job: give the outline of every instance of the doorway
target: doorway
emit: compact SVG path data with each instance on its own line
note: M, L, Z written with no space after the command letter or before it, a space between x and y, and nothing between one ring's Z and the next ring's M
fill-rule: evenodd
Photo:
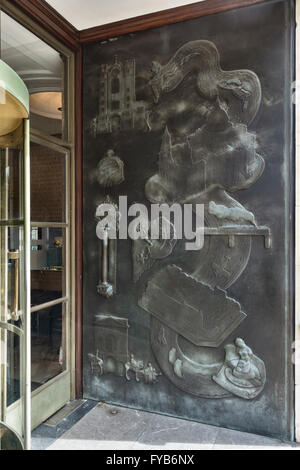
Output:
M75 345L72 337L74 328L73 273L74 246L72 234L75 222L71 216L74 193L73 187L74 127L73 111L74 107L74 54L36 26L33 22L5 6L5 12L1 11L1 57L25 84L29 93L30 125L30 144L28 148L31 157L29 170L31 179L26 209L31 212L28 229L29 243L29 253L26 268L29 272L28 295L30 299L30 330L28 334L31 343L30 354L31 377L27 381L30 386L32 411L31 418L32 429L36 427L66 404L74 395L74 369ZM5 291L5 296L1 296L1 308L4 316L21 309L26 296L20 286L24 279L23 240L19 220L20 215L19 206L23 208L22 189L24 185L22 161L19 148L13 141L11 147L1 149L1 173L3 193L1 206L3 222L1 226L1 275L4 283L0 288ZM10 332L1 338L6 357L2 362L4 371L7 358L7 369L2 377L7 391L1 393L1 406L5 411L5 422L22 436L24 417L22 387L24 381L23 366L24 358L20 361L21 341L12 337ZM14 217L10 225L9 211Z

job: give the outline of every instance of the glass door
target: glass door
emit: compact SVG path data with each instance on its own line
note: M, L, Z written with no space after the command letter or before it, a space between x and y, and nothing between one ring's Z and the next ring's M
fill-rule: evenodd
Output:
M0 449L6 450L30 449L31 416L31 402L30 379L31 374L30 327L31 320L30 311L30 161L28 103L28 92L24 84L15 72L2 61L0 61L0 290L1 294L0 301Z
M48 35L20 17L5 4L5 12L1 13L1 28L0 40L1 58L22 78L29 92L30 114L30 191L31 217L26 232L29 236L28 255L31 262L30 277L30 324L26 332L32 342L28 356L31 363L31 372L27 377L27 388L31 393L31 429L35 428L64 406L74 395L75 371L75 345L73 340L75 327L74 295L70 286L74 280L74 242L71 246L71 233L74 229L74 219L71 215L71 204L74 197L74 166L71 161L74 155L74 54ZM21 214L6 231L3 237L3 245L10 253L7 261L8 267L3 266L3 273L7 272L9 288L7 304L14 306L13 301L18 302L21 310L24 297L20 287L18 299L14 298L17 268L19 266L19 283L22 283L23 249L23 219ZM14 391L18 383L16 378L19 371L16 357L8 374L10 378L10 395L6 405L6 422L22 433L22 405L21 394ZM14 183L14 200L23 195L17 187L16 177L10 176L9 187ZM14 140L10 154L16 152ZM15 347L17 351L18 339L14 339ZM6 200L13 201L12 196L8 195ZM7 175L7 170L3 170L3 176ZM7 358L3 355L3 365ZM13 325L21 327L19 323Z
M32 424L34 428L65 405L71 399L71 348L70 329L71 325L70 310L71 297L70 292L70 270L71 266L70 241L70 152L64 147L48 137L47 139L40 134L31 137L31 307L32 373L31 377L32 395Z

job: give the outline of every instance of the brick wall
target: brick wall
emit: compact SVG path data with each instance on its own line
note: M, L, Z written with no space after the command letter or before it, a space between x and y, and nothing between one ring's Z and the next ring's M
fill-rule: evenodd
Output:
M31 218L32 221L62 222L64 217L65 185L65 159L63 154L37 144L31 144L31 209L32 213Z

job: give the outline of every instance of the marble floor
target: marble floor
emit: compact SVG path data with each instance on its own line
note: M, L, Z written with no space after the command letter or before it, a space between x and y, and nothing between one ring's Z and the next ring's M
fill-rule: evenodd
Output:
M86 401L55 428L44 425L33 432L33 449L38 450L155 450L287 450L299 450L300 446L290 443L286 443L268 438L215 427L150 413Z

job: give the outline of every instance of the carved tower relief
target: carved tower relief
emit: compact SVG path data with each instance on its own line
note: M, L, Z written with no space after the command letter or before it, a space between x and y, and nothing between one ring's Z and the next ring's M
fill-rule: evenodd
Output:
M128 59L123 63L116 56L112 64L102 64L100 72L100 84L99 111L97 117L92 121L91 130L94 135L110 133L114 134L135 129L144 131L148 129L146 118L146 103L136 100L136 90L135 86L136 78L136 65L134 59Z

